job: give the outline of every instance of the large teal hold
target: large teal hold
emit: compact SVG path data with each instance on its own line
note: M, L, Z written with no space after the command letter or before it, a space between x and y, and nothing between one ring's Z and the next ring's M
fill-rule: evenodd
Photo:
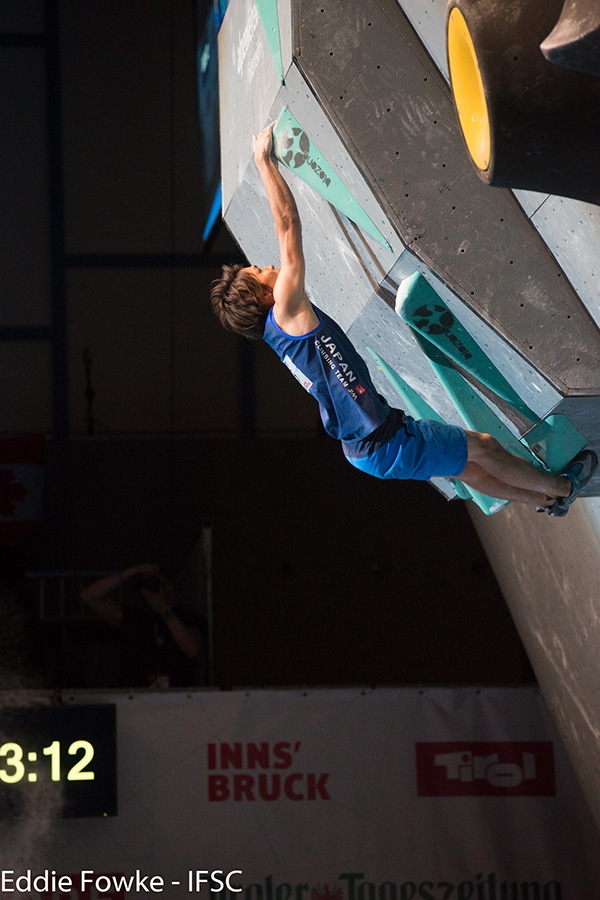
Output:
M453 314L426 279L419 272L401 281L397 296L396 311L410 327L437 374L462 416L467 428L492 434L512 453L534 461L539 460L545 468L555 473L563 471L565 467L587 444L586 438L562 415L549 416L543 421L528 407L457 318ZM501 421L475 390L464 379L452 362L471 374L483 385L511 405L534 424L521 438L517 438Z
M383 235L312 141L305 131L286 106L278 118L273 131L274 143L274 153L277 159L362 230L391 251L391 247Z
M367 348L380 370L384 373L395 390L402 399L402 407L406 413L417 419L427 419L444 423L444 420L384 359L371 348ZM460 499L467 500L472 499L481 510L487 515L494 514L509 504L509 501L488 497L468 487L456 479L451 480L456 494Z
M441 350L444 354L466 370L476 375L479 381L533 422L540 422L539 418L525 403L484 352L476 343L470 334L448 308L427 280L418 272L401 281L397 295L396 311L408 324Z

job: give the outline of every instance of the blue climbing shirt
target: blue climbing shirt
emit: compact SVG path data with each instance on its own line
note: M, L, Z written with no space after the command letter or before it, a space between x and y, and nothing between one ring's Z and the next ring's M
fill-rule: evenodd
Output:
M323 312L313 306L320 321L314 330L302 336L293 336L286 333L275 322L272 307L268 314L263 337L300 383L319 403L321 417L326 431L336 439L344 441L356 441L367 437L384 423L390 415L390 408L387 402L377 391L373 384L366 364L337 323Z

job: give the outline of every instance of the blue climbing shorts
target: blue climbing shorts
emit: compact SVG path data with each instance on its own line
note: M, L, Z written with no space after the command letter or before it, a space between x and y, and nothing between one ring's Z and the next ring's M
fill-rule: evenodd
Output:
M404 422L387 442L380 444L374 441L372 449L369 448L369 438L356 442L343 442L343 449L347 459L357 469L381 479L403 479L428 480L433 477L456 477L465 469L468 456L467 438L465 430L457 426L430 420L416 420L410 416L406 416Z

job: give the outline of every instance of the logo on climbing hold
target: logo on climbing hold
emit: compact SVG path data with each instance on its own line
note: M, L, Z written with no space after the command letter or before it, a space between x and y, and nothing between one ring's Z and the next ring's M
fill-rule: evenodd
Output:
M434 305L433 308L426 306L419 307L414 314L414 325L425 333L433 335L446 334L450 331L454 323L454 316L448 311L446 307L439 305ZM437 322L433 318L437 312Z
M283 141L284 145L281 152L281 159L284 164L291 168L298 168L306 162L310 148L310 140L304 131L301 128L295 127L286 133Z
M325 187L329 186L331 180L326 174L315 158L310 155L311 151L311 143L309 138L305 131L299 127L292 127L285 135L282 140L283 146L280 150L278 155L282 162L291 169L297 169L307 164L322 181Z
M413 322L414 326L430 336L442 336L452 343L456 349L466 361L472 358L472 354L457 335L452 331L455 321L454 317L445 306L435 304L431 307L424 305L415 310Z

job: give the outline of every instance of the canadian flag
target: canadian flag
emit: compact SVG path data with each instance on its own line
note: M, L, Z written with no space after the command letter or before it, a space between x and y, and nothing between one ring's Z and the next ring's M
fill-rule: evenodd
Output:
M43 505L43 484L45 445L45 436L37 434L5 437L0 438L0 544L27 544L38 538L41 530Z

